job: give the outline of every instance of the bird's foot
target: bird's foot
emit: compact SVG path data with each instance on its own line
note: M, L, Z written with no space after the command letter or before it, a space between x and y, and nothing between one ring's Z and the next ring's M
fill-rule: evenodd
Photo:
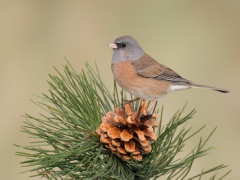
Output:
M154 101L150 107L150 108L147 109L147 113L149 114L153 114L153 112L152 112L155 108L157 104L157 99L154 99Z
M134 98L136 99L129 100L125 100L121 103L121 107L124 107L126 103L127 104L130 104L140 99L141 98Z

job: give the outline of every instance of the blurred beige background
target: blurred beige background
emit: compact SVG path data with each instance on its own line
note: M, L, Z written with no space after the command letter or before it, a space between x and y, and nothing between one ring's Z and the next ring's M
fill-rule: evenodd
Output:
M169 66L183 76L195 82L228 89L232 92L225 94L204 90L195 89L173 93L162 99L159 104L164 106L164 122L166 123L176 110L180 108L188 101L186 113L195 107L198 114L188 123L188 127L193 126L195 130L206 123L207 127L201 134L206 137L215 126L219 127L207 145L215 147L206 158L196 161L191 174L223 163L229 166L224 172L232 169L232 173L225 179L231 180L240 178L239 168L240 164L239 158L240 118L240 29L240 1L234 0L185 0L161 1L117 0L60 1L0 0L0 117L1 121L0 132L0 141L1 145L0 152L0 179L9 180L28 180L30 173L18 174L28 169L21 168L19 162L26 159L13 155L18 150L13 144L27 145L30 140L26 134L20 132L20 128L23 124L24 118L20 117L26 112L35 115L41 110L37 106L30 102L29 98L35 99L34 94L38 95L47 92L48 87L47 82L49 73L54 73L53 65L62 71L62 64L66 63L63 57L66 56L73 66L80 71L84 66L85 60L92 64L95 60L99 67L103 79L111 90L113 79L110 68L111 60L111 51L106 45L121 35L131 35L137 39L145 51L162 63ZM195 139L184 149L188 151L196 144Z

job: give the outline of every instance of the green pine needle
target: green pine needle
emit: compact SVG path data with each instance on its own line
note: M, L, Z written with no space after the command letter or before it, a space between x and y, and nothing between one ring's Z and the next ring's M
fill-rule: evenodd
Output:
M181 126L193 117L195 110L192 110L188 115L183 115L184 108L180 111L176 112L165 127L161 126L163 119L163 109L161 110L160 125L157 130L157 140L152 143L152 151L148 154L144 154L142 161L134 161L127 162L110 153L99 140L100 138L95 131L100 125L102 116L121 104L127 97L125 92L118 90L115 81L113 94L109 92L101 79L99 72L96 65L95 69L86 63L87 70L77 73L68 62L64 67L64 74L55 69L58 75L49 75L50 79L49 84L50 88L48 94L43 94L40 98L41 102L35 103L40 107L44 109L45 113L36 117L26 114L22 132L28 134L32 140L30 146L25 146L15 145L22 149L22 151L15 153L19 156L23 156L27 159L21 163L24 167L28 167L27 171L34 172L34 176L44 177L48 179L126 179L142 180L156 179L162 176L167 177L167 179L201 179L205 174L213 173L226 167L225 165L220 165L210 169L202 171L198 174L192 177L188 176L195 160L206 155L211 148L206 148L205 145L214 132L216 127L206 139L201 138L194 148L183 158L177 158L177 155L183 151L185 146L189 139L200 133L205 126L201 127L195 132L191 132L191 128ZM139 109L139 101L134 103L134 109ZM230 171L218 178L223 179ZM217 177L215 173L210 179L214 179Z

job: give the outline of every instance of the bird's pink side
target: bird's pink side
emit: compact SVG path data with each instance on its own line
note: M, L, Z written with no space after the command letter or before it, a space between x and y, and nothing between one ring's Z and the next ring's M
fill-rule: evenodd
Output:
M146 100L153 100L162 96L166 95L169 91L169 89L170 83L166 81L161 81L150 78L147 78L139 76L136 72L131 63L134 61L128 60L127 61L123 61L113 64L112 65L112 70L114 77L118 84L120 86L125 90L131 94L132 94L137 97L140 97Z

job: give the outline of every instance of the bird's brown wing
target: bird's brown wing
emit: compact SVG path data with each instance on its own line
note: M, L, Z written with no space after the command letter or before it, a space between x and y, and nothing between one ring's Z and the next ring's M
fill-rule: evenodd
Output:
M171 69L166 66L163 65L154 60L153 58L146 54L143 56L138 60L133 61L132 64L137 74L143 77L148 78L152 78L158 80L164 80L169 81L174 84L179 85L186 85L192 82L183 78L178 74Z

